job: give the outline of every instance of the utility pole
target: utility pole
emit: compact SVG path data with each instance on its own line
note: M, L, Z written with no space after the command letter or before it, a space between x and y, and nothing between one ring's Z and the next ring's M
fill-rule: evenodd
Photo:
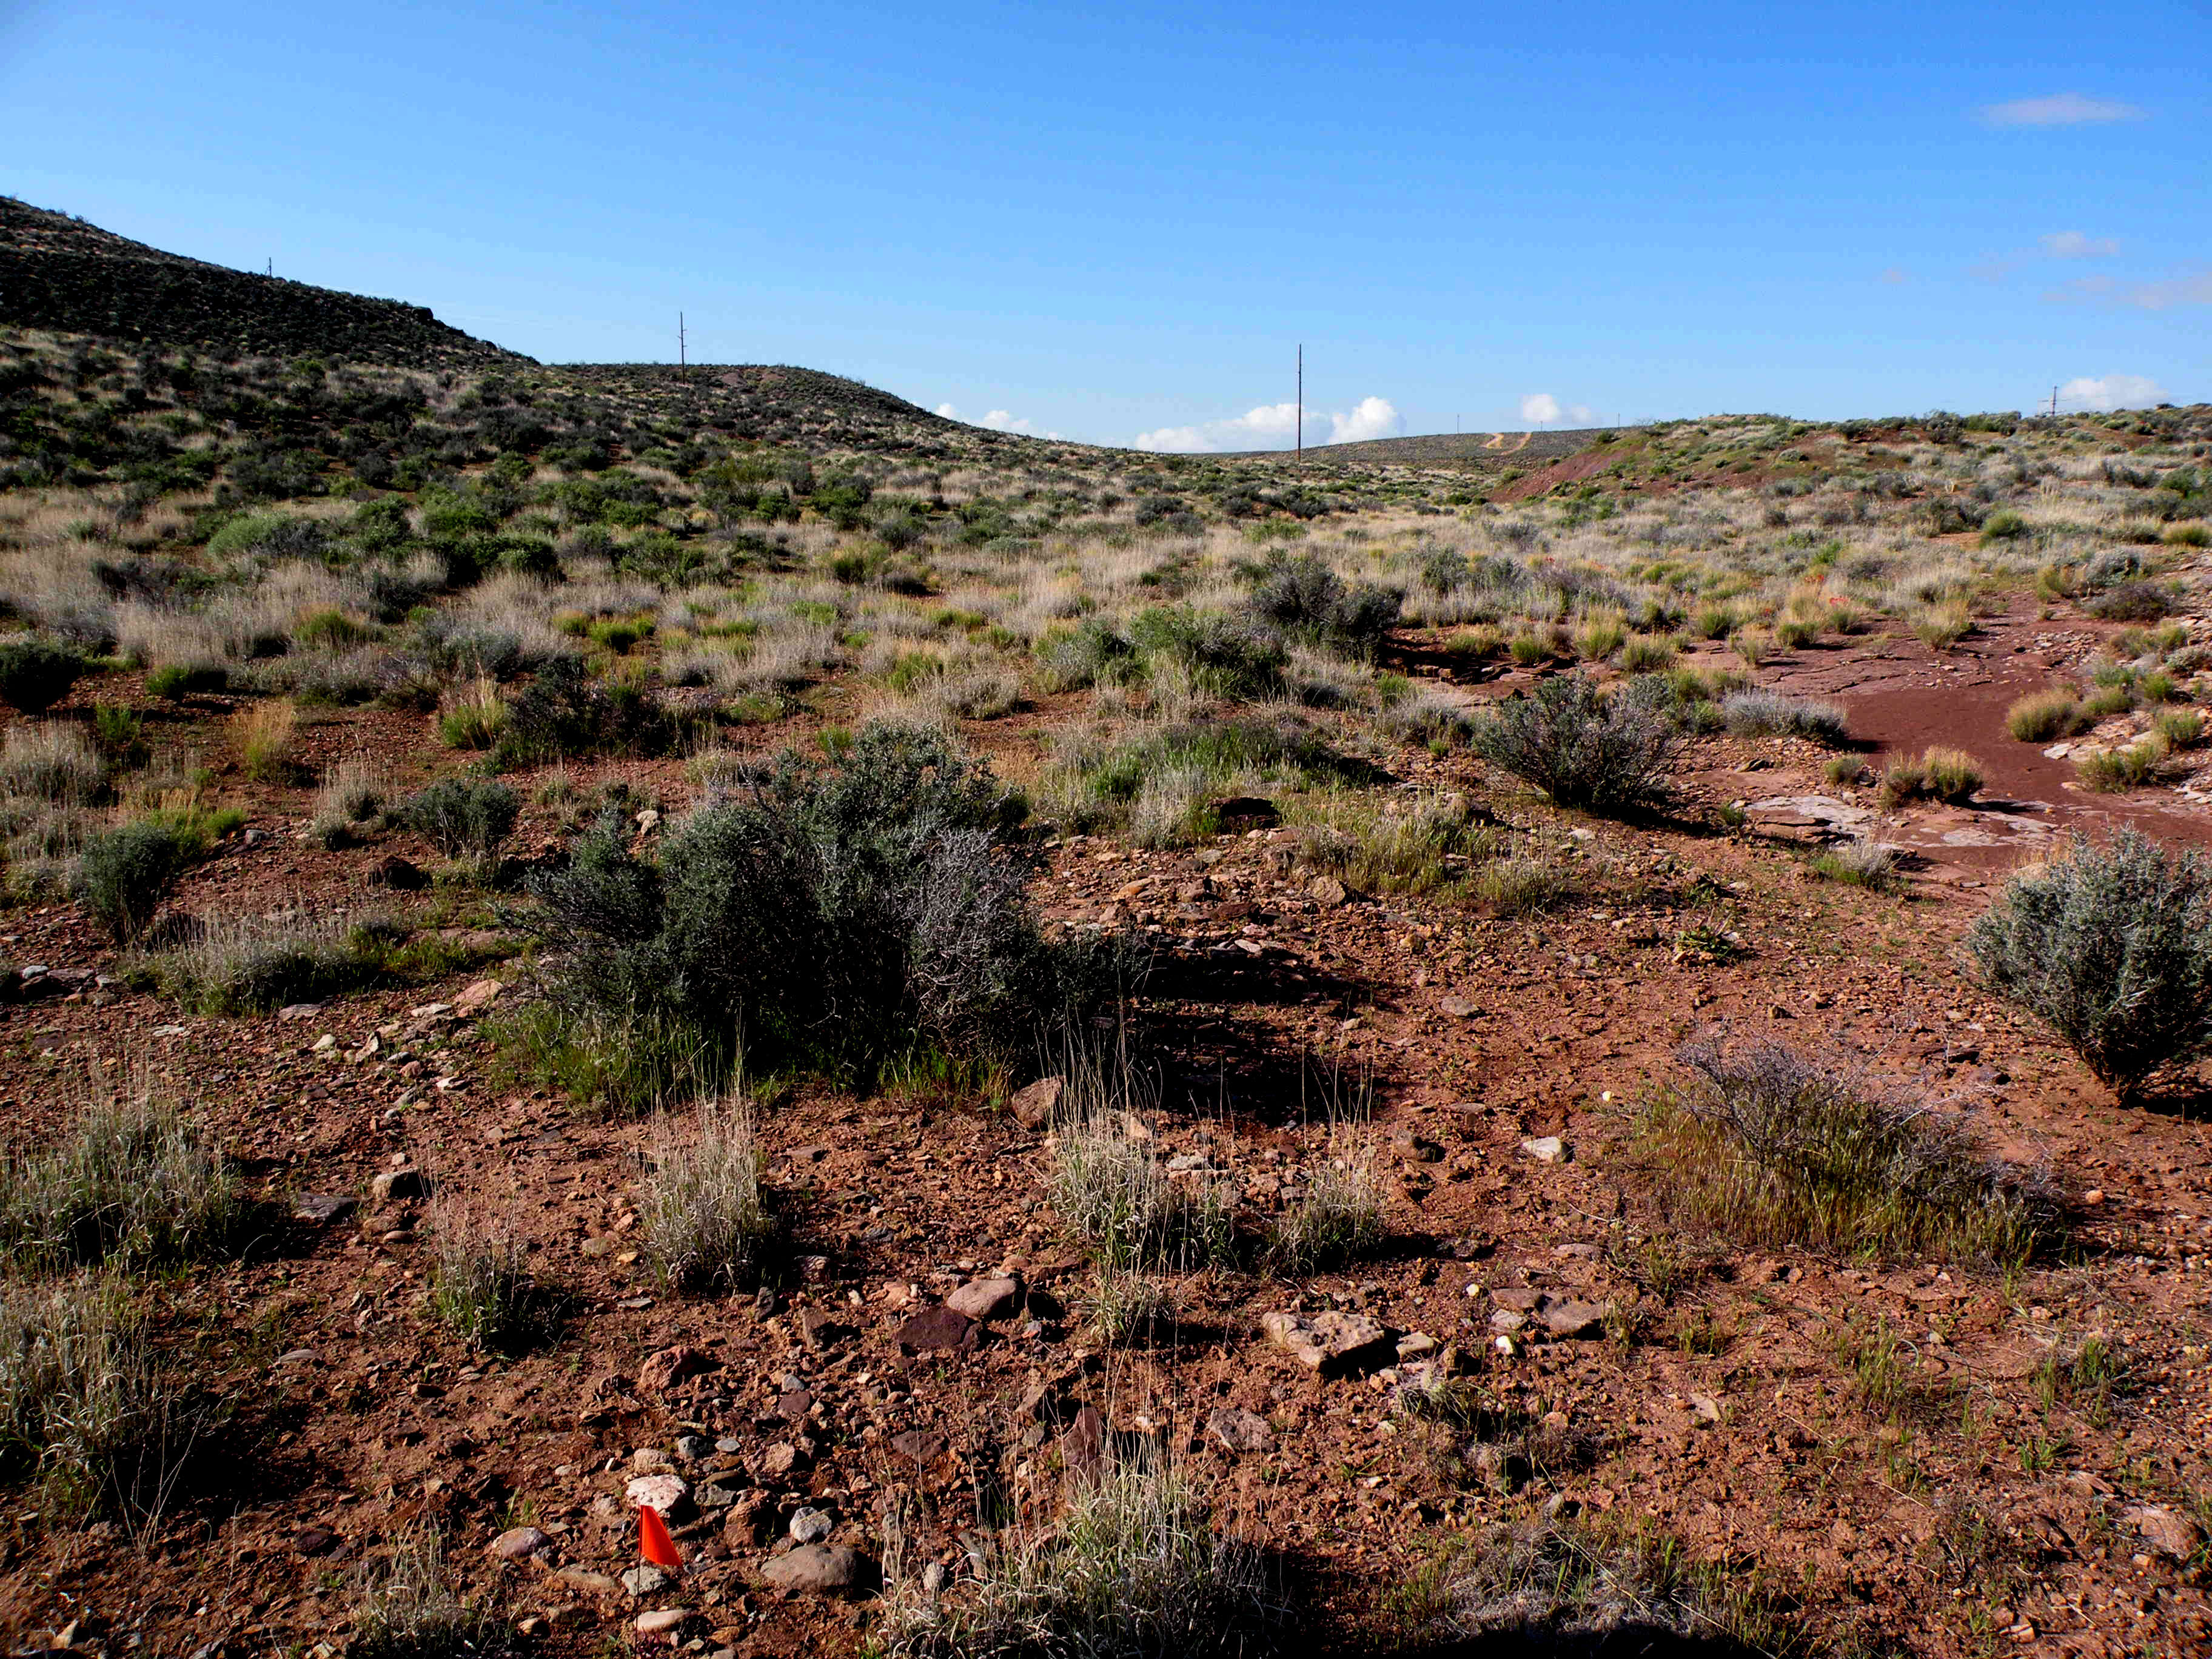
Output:
M679 372L688 368L688 343L685 330L684 312L679 311Z
M2051 416L2055 418L2057 410L2058 393L2059 388L2055 384L2052 388L2049 412Z
M1301 343L1297 349L1296 420L1296 450L1302 456L1303 446L1303 347Z

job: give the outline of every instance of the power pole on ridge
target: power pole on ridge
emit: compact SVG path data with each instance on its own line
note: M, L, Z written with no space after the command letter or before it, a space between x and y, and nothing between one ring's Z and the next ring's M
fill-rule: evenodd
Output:
M1296 428L1296 452L1302 456L1303 445L1303 343L1297 346L1297 391L1295 410Z
M684 313L679 310L679 372L688 368L688 346L684 322Z

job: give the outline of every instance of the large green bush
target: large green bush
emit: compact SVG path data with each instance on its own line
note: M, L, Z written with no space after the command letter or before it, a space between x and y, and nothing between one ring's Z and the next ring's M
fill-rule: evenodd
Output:
M486 857L495 852L512 834L520 812L520 798L505 783L483 779L451 778L429 785L406 803L400 816L407 825L426 837L450 859L470 855Z
M40 638L25 637L0 644L0 700L31 716L41 714L63 697L89 667L82 655L70 647Z
M638 857L626 847L626 821L611 812L577 841L566 869L532 880L553 968L546 988L566 1031L623 1044L635 1027L663 1046L670 1027L692 1031L700 1046L731 1056L742 1039L749 1054L863 1073L918 1043L962 1059L1027 1056L1044 1033L1112 991L1112 961L1101 951L1048 944L1036 926L1025 894L1027 862L1008 836L1026 811L1019 799L937 730L877 721L864 728L836 770L812 772L792 756L749 794L706 805L670 834L656 863Z
M1484 757L1545 792L1559 805L1615 815L1656 806L1669 794L1669 770L1682 741L1671 722L1642 698L1603 693L1595 680L1577 672L1543 680L1528 694L1504 702L1476 730L1473 744Z
M2195 853L2165 848L2124 828L2106 848L2076 840L2063 857L2015 877L1966 933L1967 947L1989 986L2048 1023L2100 1079L2126 1096L2160 1068L2188 1062L2212 1048L2212 867Z
M128 823L93 839L83 848L76 884L76 895L86 908L118 943L130 943L145 931L183 872L200 852L192 836L178 826L155 818Z

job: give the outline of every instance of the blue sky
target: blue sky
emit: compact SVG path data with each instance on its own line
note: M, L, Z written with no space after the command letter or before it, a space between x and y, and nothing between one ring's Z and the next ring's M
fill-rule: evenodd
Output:
M1308 440L1757 410L1811 416L2026 406L2062 384L2072 405L2212 398L2212 4L1915 5L1438 6L878 4L581 6L0 3L0 190L191 256L430 305L447 321L548 361L672 359L680 308L697 359L798 363L851 375L966 418L1095 441L1236 449L1289 443L1294 348L1305 344Z

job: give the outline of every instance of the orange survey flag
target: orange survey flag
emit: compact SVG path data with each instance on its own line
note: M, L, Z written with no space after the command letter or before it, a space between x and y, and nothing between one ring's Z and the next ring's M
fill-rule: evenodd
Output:
M639 1547L641 1557L647 1562L671 1571L681 1571L682 1559L661 1516L650 1506L641 1506L639 1513Z

